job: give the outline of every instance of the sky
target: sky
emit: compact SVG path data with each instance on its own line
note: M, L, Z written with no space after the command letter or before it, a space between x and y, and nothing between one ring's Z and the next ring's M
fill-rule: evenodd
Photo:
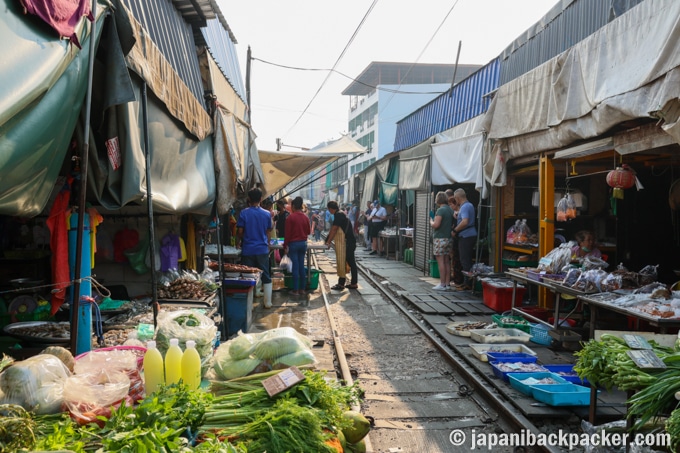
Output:
M340 93L372 62L438 63L455 64L459 41L461 45L459 64L486 64L495 58L516 38L538 21L556 4L557 0L331 0L218 0L218 4L237 41L236 47L243 79L245 83L247 50L251 47L251 120L258 148L264 150L275 150L277 137L283 142L282 150L294 151L299 148L312 148L323 142L336 139L347 132L349 97ZM334 65L337 72L328 72Z

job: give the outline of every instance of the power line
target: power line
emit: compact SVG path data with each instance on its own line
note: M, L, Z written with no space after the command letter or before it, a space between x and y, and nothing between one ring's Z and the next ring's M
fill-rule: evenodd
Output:
M342 76L354 82L372 89L388 92L403 94L442 94L446 91L418 92L404 91L380 87L368 84L361 81L339 71L335 69L317 68L307 68L297 67L275 63L258 58L253 57L250 59L270 65L287 69L303 71L324 71L333 72Z
M359 31L362 27L369 15L379 0L374 0L362 19L360 23L357 27L338 58L333 66L332 70L335 70L338 65L344 56L349 47L352 43L356 37ZM303 111L294 123L288 130L286 133L287 134L295 127L311 105L322 89L330 77L330 75L333 73L329 71L326 77L316 92Z

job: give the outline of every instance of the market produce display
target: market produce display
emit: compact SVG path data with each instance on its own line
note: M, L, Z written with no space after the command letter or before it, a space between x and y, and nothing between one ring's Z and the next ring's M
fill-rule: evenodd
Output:
M638 429L650 421L657 421L665 415L671 414L670 428L668 432L676 445L680 442L680 430L677 423L680 414L676 414L678 402L674 395L680 391L680 352L675 348L662 347L650 340L651 350L666 366L662 369L651 368L643 370L636 365L629 353L631 349L623 338L610 334L603 334L599 341L594 340L584 343L582 350L575 353L577 360L574 369L581 378L586 378L594 385L599 385L609 389L616 387L623 390L636 392L628 400L629 409L627 416L635 422L633 428Z
M150 395L143 396L140 355L127 346L91 351L73 359L67 350L56 349L17 363L6 355L0 362L0 388L7 391L5 405L0 406L0 452L68 450L77 453L98 451L117 452L200 452L239 453L274 452L335 453L345 451L365 451L363 440L370 429L370 422L359 413L349 410L360 398L358 383L348 387L327 378L326 373L305 369L299 374L301 381L289 386L272 396L265 387L266 379L281 379L278 374L292 369L277 370L249 375L237 379L211 381L209 391L202 389L191 390L184 383L164 385ZM226 345L239 357L251 357L275 365L276 359L308 351L311 356L311 341L291 328L281 328L243 338ZM33 408L47 408L41 400L36 405L34 390L50 389L48 394L60 398L59 404L50 404L49 410L40 415ZM199 321L184 314L183 320L175 320L179 326ZM73 362L72 371L64 364Z
M166 273L159 282L158 297L164 299L187 299L194 300L203 299L215 293L219 285L213 281L206 279L199 275L194 271L182 271L181 273L174 270Z
M217 328L214 321L210 318L200 313L190 310L179 310L177 311L163 311L158 316L156 335L156 340L157 346L162 355L164 356L170 346L170 340L174 338L178 339L179 345L183 350L186 349L186 342L193 339L195 346L201 358L201 370L203 376L211 366L213 354L213 348L216 340Z

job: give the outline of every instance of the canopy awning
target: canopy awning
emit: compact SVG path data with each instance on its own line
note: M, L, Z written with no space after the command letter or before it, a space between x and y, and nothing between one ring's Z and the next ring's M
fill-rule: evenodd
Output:
M487 197L487 193L482 166L484 139L482 132L470 136L444 142L432 144L432 184L437 185L447 185L455 183L471 183L475 185L475 189L481 193L483 199Z
M344 156L366 152L367 149L348 136L342 136L340 139L320 145L308 151L267 151L259 150L259 156L264 178L265 194L270 195L280 190L292 181L310 172L328 164Z
M398 185L400 190L429 190L430 186L430 181L429 162L431 151L431 145L434 139L430 138L412 147L399 152L399 181Z
M561 54L499 88L485 117L483 129L507 154L508 159L561 149L574 143L601 136L615 126L629 120L653 117L660 107L680 97L680 30L680 2L672 0L649 0L641 3Z

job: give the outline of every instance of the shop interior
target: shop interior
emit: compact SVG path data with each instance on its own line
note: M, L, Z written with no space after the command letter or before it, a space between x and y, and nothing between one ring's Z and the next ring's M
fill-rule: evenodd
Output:
M613 150L570 159L554 159L554 201L556 206L566 193L570 194L577 206L575 218L565 219L554 218L555 238L554 247L563 241L574 240L577 231L588 230L594 233L597 245L609 264L610 271L621 265L632 271L638 271L648 265L658 265L658 281L671 286L680 279L680 156L676 145L621 156ZM499 233L503 247L503 267L531 266L539 260L537 232L539 227L538 211L539 181L538 164L513 167L508 174L508 185L504 188L502 197L503 227ZM610 172L626 164L635 173L638 183L630 188L617 191L608 184L607 177ZM526 223L532 233L523 244L507 244L507 231L518 221L526 218Z

